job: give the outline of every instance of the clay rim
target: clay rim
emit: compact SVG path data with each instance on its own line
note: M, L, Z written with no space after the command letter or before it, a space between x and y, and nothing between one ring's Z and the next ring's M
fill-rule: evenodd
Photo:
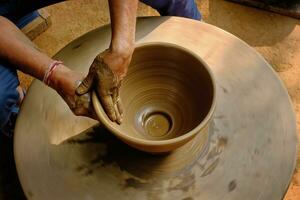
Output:
M187 139L194 136L202 130L209 122L212 117L215 110L216 104L216 82L212 72L208 65L204 62L202 58L188 49L178 45L170 43L164 42L148 42L146 43L142 43L135 46L135 48L150 46L155 45L160 45L162 46L176 48L186 52L197 59L205 68L210 76L212 82L213 94L212 102L209 111L206 116L201 122L200 124L190 131L178 137L170 139L162 140L148 140L129 136L121 132L110 124L116 122L111 122L104 110L97 96L96 92L92 92L92 102L96 113L100 121L100 124L102 124L111 132L119 138L133 142L137 144L157 146L155 145L166 145L176 143Z

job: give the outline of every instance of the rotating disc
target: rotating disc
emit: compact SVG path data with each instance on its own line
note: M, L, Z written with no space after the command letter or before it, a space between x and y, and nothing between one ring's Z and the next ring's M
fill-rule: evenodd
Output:
M104 129L97 125L96 121L81 117L74 116L56 92L46 87L39 81L34 81L27 94L17 121L15 132L15 159L21 184L28 199L80 199L172 199L231 200L235 199L264 200L279 200L284 196L293 173L296 155L296 123L289 96L283 85L267 62L254 50L238 38L214 26L193 20L175 17L150 17L137 20L136 43L166 42L182 46L196 53L210 66L215 76L217 87L217 105L214 118L210 128L206 146L198 145L204 142L196 138L171 154L159 155L150 155L132 149L116 139ZM86 73L95 56L109 46L110 38L110 26L104 26L88 33L72 42L60 51L55 58L63 61L68 67Z

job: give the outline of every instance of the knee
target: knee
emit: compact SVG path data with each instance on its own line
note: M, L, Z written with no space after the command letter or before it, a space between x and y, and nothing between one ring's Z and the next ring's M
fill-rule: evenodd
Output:
M13 68L5 67L4 65L0 65L0 129L4 127L8 121L11 115L16 109L18 107L19 95L17 88L19 84L18 78L15 70L11 69Z
M201 19L201 15L198 9L197 5L194 0L173 0L170 6L169 7L169 15L179 16L194 19L199 20Z
M193 19L200 20L201 19L201 15L194 0L166 0L158 1L142 0L142 2L143 2L157 10L161 15L166 16L179 16Z
M12 113L16 111L14 110L18 107L19 95L16 89L17 88L5 88L1 86L0 87L0 128L4 127L5 125L8 121Z

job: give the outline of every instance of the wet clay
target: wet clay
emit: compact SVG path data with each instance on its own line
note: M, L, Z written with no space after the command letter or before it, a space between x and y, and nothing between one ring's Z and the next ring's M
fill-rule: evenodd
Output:
M124 79L120 91L120 97L123 103L124 108L123 122L119 125L112 123L103 111L97 98L93 97L93 102L95 110L102 124L118 137L128 144L143 151L152 152L164 152L173 150L181 146L190 140L197 134L201 134L203 128L207 126L213 114L215 106L215 87L213 78L208 66L198 57L188 50L175 45L164 43L150 43L136 47L128 71L127 75Z
M87 76L82 82L76 90L76 94L80 96L95 90L99 98L104 109L110 120L119 124L121 123L122 107L119 97L119 89L121 82L118 77L110 68L105 62L103 57L107 52L107 50L97 55L92 64L90 68Z
M170 117L163 113L157 112L158 113L153 113L146 117L145 118L142 123L142 125L146 132L148 134L152 137L161 137L167 134L170 130L172 126L172 121Z
M153 199L178 200L233 200L237 199L250 200L282 200L291 179L295 165L297 137L296 123L288 93L268 63L252 48L233 35L209 24L178 17L153 17L139 19L137 23L136 42L140 46L149 43L171 43L186 49L196 54L204 60L213 72L216 84L216 109L209 128L182 146L166 154L153 155L134 149L122 142L95 121L87 118L74 116L66 104L58 94L37 80L33 82L22 105L16 126L14 138L14 156L20 181L28 200L34 199L51 200L55 199L78 200L86 199L123 200L148 200ZM61 60L73 69L87 74L94 58L108 47L110 42L110 26L105 26L94 30L73 41L55 56L55 60ZM137 106L140 112L125 110L124 116L136 112L138 117L127 117L133 121L131 129L141 128L141 133L134 138L150 137L143 147L152 142L161 143L174 139L167 139L174 129L184 130L176 126L176 119L171 112L179 109L162 109L153 106L146 109L142 106ZM197 70L193 70L191 66L183 65L183 67L175 67L171 77L169 70L156 74L157 68L143 67L143 70L150 71L136 87L145 82L151 82L153 76L160 77L164 80L174 77L176 81L166 83L161 81L151 85L164 85L168 90L161 91L158 96L168 96L165 101L151 95L150 101L156 98L165 108L178 106L186 108L186 100L197 98L198 88L188 89L189 82L183 82L176 71L180 71L181 76L193 77ZM134 85L135 78L121 86L121 98L126 101L127 107L132 107L129 102L140 92L136 89L127 93L125 84ZM152 131L152 136L146 132L142 122L151 124L152 117L157 118L157 112L162 120L160 132ZM179 113L175 116L184 116L181 124L187 128L193 128L193 124L203 119L199 116L192 118ZM160 51L160 54L168 55L177 61L171 65L167 65L160 61L161 67L179 65L181 56L170 51ZM166 119L173 122L166 134ZM142 66L147 66L156 61L153 56L153 61L149 60ZM196 112L185 109L183 113L197 114ZM193 108L201 110L202 101ZM187 135L177 130L181 138ZM199 83L191 77L190 82ZM189 95L181 98L180 93ZM177 92L174 88L179 88L181 93ZM177 94L175 98L170 94ZM154 53L155 58L160 56ZM138 54L142 55L143 49ZM129 72L134 74L136 70Z

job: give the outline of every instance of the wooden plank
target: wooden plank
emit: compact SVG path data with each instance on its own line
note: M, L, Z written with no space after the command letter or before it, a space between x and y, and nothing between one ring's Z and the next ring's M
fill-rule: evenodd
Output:
M32 41L35 38L47 29L51 24L51 19L49 13L44 9L37 10L39 11L40 16L38 17L28 24L23 28L21 29L25 35L26 34Z

